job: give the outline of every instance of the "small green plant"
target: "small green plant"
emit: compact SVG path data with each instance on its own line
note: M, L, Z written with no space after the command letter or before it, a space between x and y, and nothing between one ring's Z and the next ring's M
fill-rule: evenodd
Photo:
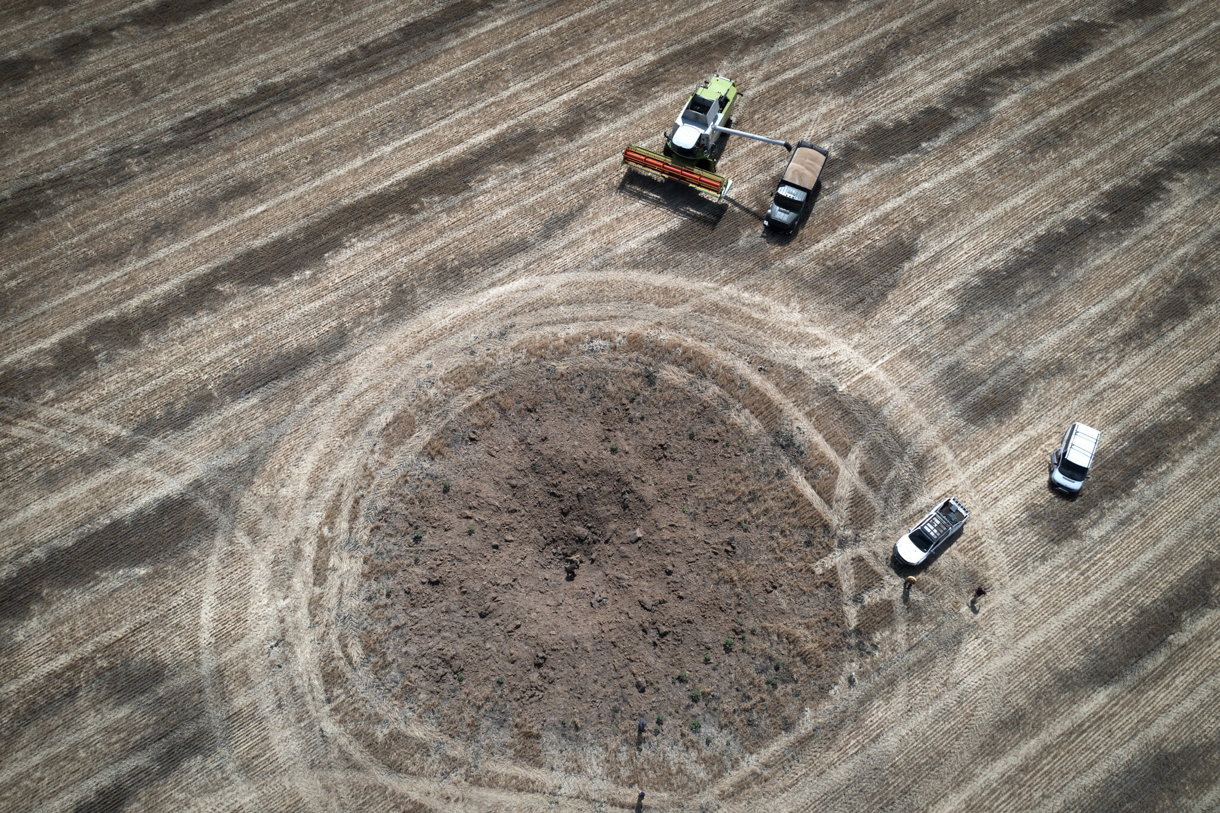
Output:
M712 659L710 653L705 653L703 660L704 664L712 664Z
M464 672L460 670L454 675L456 679L459 683L464 681Z
M767 684L773 689L778 688L778 679L773 676L767 679Z
M653 735L656 736L661 734L661 729L659 726L655 726L652 730Z
M609 450L612 454L616 454L619 449L618 443L612 443L609 448Z
M756 626L751 626L750 631L751 635L757 635L758 631L758 627Z
M723 647L726 653L731 653L733 650L735 644L735 640L732 636L725 639Z
M417 542L421 540L425 532L420 528L414 528L412 535L413 540Z
M657 726L662 726L664 723L664 715L658 714L655 721Z
M561 719L560 718L559 723L562 728L566 728L567 726L567 720L565 719Z
M695 430L692 428L688 428L688 432L687 434L689 440L694 440L696 436Z
M697 688L694 688L690 691L689 696L692 702L697 703L701 699L702 695L701 691Z
M689 678L687 674L683 671L678 674L675 678L676 682L684 684L688 682Z
M468 524L466 531L467 535L470 536L474 535L476 529L474 524Z
M689 482L693 481L694 477L694 473L692 472L688 472L686 476L687 481Z
M709 736L705 738L705 745L710 746L712 742L712 738Z
M413 556L414 564L418 565L420 562L420 556L417 554Z
M442 480L442 493L447 494L450 492L451 487L451 483L448 479Z
M773 667L776 672L781 671L784 665L782 661L776 658L773 662Z
M628 399L629 403L634 403L638 396L638 392L633 392L629 394Z
M501 676L496 678L496 684L499 686L503 686L505 681L503 677Z
M701 721L696 719L691 721L690 727L692 731L696 733L700 732L701 728Z

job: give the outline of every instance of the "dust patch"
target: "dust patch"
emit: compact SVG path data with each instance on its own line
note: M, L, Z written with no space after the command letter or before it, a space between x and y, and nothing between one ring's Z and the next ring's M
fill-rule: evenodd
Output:
M725 771L749 751L790 729L802 704L813 703L833 685L848 638L834 571L819 578L805 571L807 564L830 552L824 522L787 483L783 464L802 454L791 432L749 430L726 418L737 408L714 388L651 358L627 352L614 358L540 358L519 368L424 445L425 457L363 502L368 531L357 620L363 664L405 713L460 739L478 738L479 747L559 768L563 756L547 744L559 740L570 750L601 750L611 775L625 769L612 756L618 742L654 765L651 773L685 785L702 770ZM675 750L702 767L693 774L672 759ZM504 725L488 730L487 710Z
M204 540L210 539L216 528L216 518L193 497L177 493L84 535L69 546L19 568L0 585L0 621L9 624L26 618L38 602L54 591L65 590L87 585L99 574L130 567L147 567L167 563L194 549Z
M1086 691L1092 691L1118 681L1140 662L1159 649L1192 617L1201 612L1210 612L1220 608L1220 598L1217 594L1217 587L1220 583L1220 559L1213 558L1202 563L1165 588L1158 599L1114 620L1115 624L1106 633L1103 638L1081 656L1079 666L1064 675L1064 685Z
M940 101L891 124L873 124L839 150L839 159L852 173L898 159L915 152L953 131L984 121L988 110L1022 83L1078 62L1101 45L1105 35L1113 26L1102 21L1074 20L1050 30L1040 37L1025 57L972 76Z
M1120 183L1105 191L1087 214L1072 218L1036 236L1027 247L1013 254L997 268L982 269L961 289L954 306L953 317L975 321L994 318L997 312L1011 313L1039 306L1047 293L1060 290L1079 279L1088 278L1092 256L1124 239L1130 231L1140 226L1171 192L1174 183L1211 173L1220 161L1220 132L1210 130L1203 138L1180 145L1171 154L1134 179Z

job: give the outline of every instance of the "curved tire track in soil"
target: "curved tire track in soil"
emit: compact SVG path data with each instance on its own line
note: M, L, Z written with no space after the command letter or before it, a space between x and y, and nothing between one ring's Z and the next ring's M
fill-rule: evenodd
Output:
M344 540L361 536L358 505L376 486L352 487L367 480L362 469L390 476L482 395L496 363L487 343L509 342L502 355L514 358L513 348L554 331L586 341L612 341L614 336L657 334L658 348L670 341L708 356L698 369L731 371L735 380L751 380L764 395L764 411L778 408L780 419L849 478L851 473L824 440L817 444L818 415L802 415L778 390L757 385L765 378L740 360L771 355L773 340L747 327L732 328L735 313L748 325L759 323L759 305L768 311L765 323L771 330L808 336L800 345L817 360L811 374L820 379L834 370L847 370L870 397L887 397L887 410L916 420L900 393L887 392L885 382L859 375L855 352L791 316L723 289L648 275L570 274L518 282L421 319L422 331L414 323L369 353L374 358L355 363L365 374L317 414L318 432L300 431L302 446L289 443L269 466L269 480L279 481L284 470L296 471L297 486L277 492L274 504L257 504L260 516L280 516L271 526L244 530L261 563L245 569L271 580L252 591L298 609L280 620L282 630L261 637L281 637L302 658L294 672L305 677L297 696L313 698L297 715L313 720L378 776L401 774L380 764L364 734L345 731L345 722L369 715L388 721L402 716L381 704L358 716L346 710L338 717L323 696L376 697L381 694L353 661L342 632L344 596L359 592L361 559ZM402 736L417 742L444 742L454 753L439 765L426 760L407 773L427 779L430 771L452 770L471 756L461 743L408 719L401 719ZM524 782L543 782L555 792L577 780L560 772L528 770L523 774L500 758L491 762L509 790ZM484 371L436 402L438 382L457 375L465 364ZM938 471L954 469L934 438L924 437L909 454L939 458ZM826 564L881 537L867 525L855 530L855 543L824 560ZM743 404L748 421L774 428L776 417ZM706 336L705 320L695 296L717 314L717 335ZM246 614L252 626L265 628L268 608ZM890 652L906 647L905 629L885 643ZM269 726L290 728L295 715L283 711ZM589 794L606 790L596 775L587 777ZM322 680L328 662L347 674ZM871 493L872 487L858 478L850 493ZM287 693L261 703L264 709L281 706ZM384 441L386 433L409 435L388 445ZM816 561L804 565L813 573L823 567ZM230 618L241 610L233 607L222 612ZM336 689L336 685L359 687L358 691ZM321 766L297 766L307 772Z

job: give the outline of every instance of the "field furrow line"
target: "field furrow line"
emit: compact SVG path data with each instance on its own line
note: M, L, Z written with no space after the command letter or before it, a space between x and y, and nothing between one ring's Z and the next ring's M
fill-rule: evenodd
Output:
M243 61L226 63L217 70L205 72L204 76L182 82L137 104L116 106L116 112L90 117L84 126L38 142L24 152L15 151L0 162L0 170L13 179L15 170L28 178L28 168L47 161L47 154L61 148L73 161L89 154L87 146L81 142L86 136L128 119L135 127L120 131L130 139L147 138L159 131L149 121L155 118L164 119L167 105L176 104L196 90L204 91L195 100L186 103L197 106L215 101L218 85L237 89L239 76L275 63L276 58L293 56L293 64L324 56L335 38L342 40L348 31L359 31L369 18L393 6L387 2L368 5L357 13L344 16L339 24L320 27L276 46L259 50ZM282 3L268 3L266 12L247 16L236 22L228 21L214 30L202 33L194 28L184 33L193 49L217 51L225 44L214 40L239 40L250 33L247 29L279 16L291 17L304 0L288 0ZM94 103L114 78L110 71L99 69L97 75L83 81L74 76L63 78L63 87L50 96L46 87L37 88L37 103L42 106L63 105L79 98ZM126 71L165 70L164 62L179 62L185 54L177 49L161 49L156 54L123 64ZM145 49L150 43L136 42L126 46L127 50Z
M1124 712L1127 719L1115 721L1118 706L1110 696L1097 693L1082 701L1073 697L1069 716L1056 718L1034 738L1003 754L999 761L979 766L979 773L967 784L944 797L941 807L946 810L976 809L985 799L1000 803L1004 799L995 795L995 776L1037 775L1048 778L1051 771L1065 777L1081 777L1091 766L1096 750L1075 747L1063 748L1071 732L1102 728L1111 736L1119 724L1146 726L1172 709L1188 714L1197 712L1198 703L1182 702L1180 694L1191 695L1189 688L1206 685L1206 674L1193 674L1207 672L1205 653L1217 645L1209 630L1209 618L1205 617L1194 624L1194 629L1176 633L1174 648L1164 651L1159 650L1140 664L1129 693L1149 698L1150 702ZM1140 741L1138 737L1113 737L1113 741Z
M1039 590L1042 617L1026 617L1021 625L1031 631L1010 641L1002 656L992 661L984 671L974 673L959 685L946 688L920 711L891 726L887 737L905 742L917 736L921 741L943 743L945 748L952 748L957 739L953 734L953 709L959 708L964 696L977 696L993 675L1020 674L1020 662L1028 657L1040 662L1046 658L1045 643L1052 638L1060 641L1060 647L1068 648L1072 637L1083 635L1088 626L1081 622L1096 612L1096 606L1112 604L1120 597L1133 598L1125 585L1106 581L1089 604L1074 603L1064 606L1046 601L1056 593ZM818 786L830 788L840 787L849 780L848 774L880 744L862 737L853 737L854 747L839 747L836 765L819 775ZM1125 572L1134 575L1159 570L1153 565L1175 563L1182 552L1153 548L1143 548L1124 560L1117 551L1103 549L1096 554L1103 564L1124 561ZM1098 536L1114 527L1130 525L1129 514L1138 511L1138 506L1131 506L1126 513L1108 518L1105 527L1098 526ZM817 768L809 764L796 776L785 774L782 781L786 789L808 782L808 772ZM1005 585L1002 595L1029 595L1034 580L1018 585ZM1192 472L1182 472L1165 486L1170 489L1192 479ZM1220 449L1220 439L1216 439L1205 452L1212 455ZM808 808L828 800L810 799L803 803ZM1081 562L1077 572L1090 572L1088 562ZM1077 595L1076 588L1068 588L1066 595ZM1207 527L1208 520L1198 521L1198 527ZM1147 590L1152 593L1158 586L1148 585ZM1188 512L1189 506L1182 506L1181 511Z
M412 164L406 171L392 167L386 172L379 165L390 161L387 157L434 133L468 129L450 117L417 129L404 138L383 146L320 177L315 177L279 195L260 201L259 205L195 233L188 239L159 250L130 267L96 277L62 297L48 300L35 308L24 311L20 318L4 324L10 329L70 300L94 291L104 284L127 277L140 268L171 256L179 250L212 236L225 235L228 245L233 245L238 235L229 234L231 227L293 200L300 202L305 193L322 187L361 168L374 179L371 184L354 181L365 193L378 191L435 163L453 159L490 137L552 109L584 87L580 84L557 95L551 80L570 73L572 67L579 65L597 69L589 60L595 56L616 56L625 47L621 42L602 45L534 77L529 87L535 88L540 99L551 99L529 105L517 116L457 147L446 147L435 152L428 162ZM236 161L229 157L224 163L227 173L242 172L247 164L264 163L270 158L300 147L302 143L290 138L281 138L275 147ZM378 102L350 118L311 130L302 137L315 142L337 127L358 123L357 117L373 115L402 103L396 96ZM142 278L139 290L145 292L128 301L127 306L146 300L166 287ZM429 82L435 85L470 68L470 64L459 64ZM522 88L507 88L489 98L487 102L494 105L510 96L519 97ZM479 58L478 62L492 62L495 57L516 47L518 43L509 43ZM642 118L660 109L662 103L655 102L636 112L635 118ZM624 68L648 62L652 54L631 60ZM76 239L89 239L98 232L96 228L80 232ZM703 6L690 10L684 19L706 13ZM262 231L252 238L255 243L264 241L268 235ZM177 285L192 275L174 277L169 285ZM605 70L600 70L596 81L607 82ZM555 33L544 29L534 36L549 36ZM298 203L302 219L307 219L306 210ZM286 213L277 211L277 219L283 223ZM221 254L220 262L231 259L232 255ZM851 19L853 12L836 19ZM283 236L273 231L272 237Z

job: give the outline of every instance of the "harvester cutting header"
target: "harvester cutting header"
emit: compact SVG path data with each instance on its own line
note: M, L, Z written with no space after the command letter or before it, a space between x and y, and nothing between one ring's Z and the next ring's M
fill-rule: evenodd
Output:
M623 162L660 176L676 180L720 198L728 193L732 181L716 173L717 164L731 134L782 146L790 152L793 147L786 141L732 129L731 113L739 92L731 79L716 75L695 89L668 134L661 155L633 144L624 151Z

